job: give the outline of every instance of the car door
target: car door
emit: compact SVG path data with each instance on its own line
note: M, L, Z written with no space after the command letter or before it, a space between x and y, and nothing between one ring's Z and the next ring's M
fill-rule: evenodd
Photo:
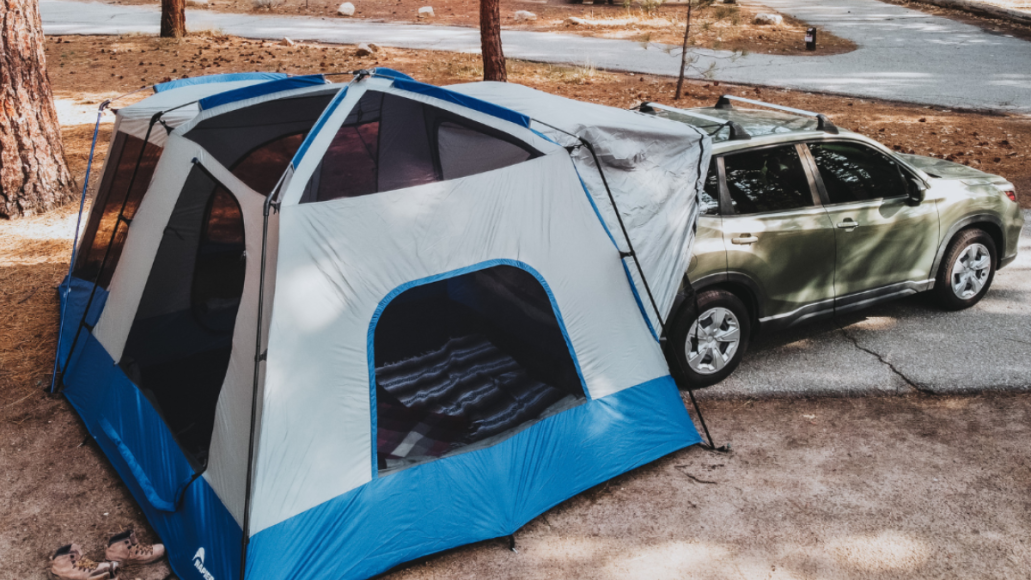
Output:
M934 201L915 202L911 199L914 178L894 158L864 143L844 140L829 140L808 143L810 158L816 170L817 184L828 214L835 226L836 252L835 286L838 311L857 308L874 300L923 290L929 278L939 236L939 219Z
M729 278L744 277L759 285L760 316L764 327L797 321L832 312L834 291L834 229L827 214L820 205L813 177L804 164L802 145L789 144L753 149L727 154L717 160L721 171L723 228Z

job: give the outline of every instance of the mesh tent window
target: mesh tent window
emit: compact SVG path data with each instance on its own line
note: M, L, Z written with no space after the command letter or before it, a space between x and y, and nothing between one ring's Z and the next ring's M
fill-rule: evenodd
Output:
M246 264L243 216L236 198L199 165L193 165L164 232L129 333L120 366L160 414L189 460L199 470L206 465L218 399L229 365L234 327L243 289Z
M306 132L299 132L279 137L264 143L255 148L230 167L230 171L250 188L259 193L269 194L282 176L306 136Z
M541 282L526 270L510 265L499 265L408 288L388 302L373 327L374 389L376 419L377 465L381 475L458 452L473 450L504 440L537 421L582 403L586 399L583 381L552 300Z
M335 135L301 197L301 204L350 197L355 197L463 177L509 166L540 156L540 153L506 133L439 108L399 96L370 90L363 95Z
M107 288L117 265L128 233L128 221L132 220L142 201L162 152L162 148L120 131L116 136L110 151L110 159L98 190L83 237L73 275L86 281L95 282L102 288ZM125 220L119 220L120 211Z
M258 193L269 194L285 171L294 155L332 98L335 91L310 96L272 100L205 119L184 136L203 146L211 155L242 181Z

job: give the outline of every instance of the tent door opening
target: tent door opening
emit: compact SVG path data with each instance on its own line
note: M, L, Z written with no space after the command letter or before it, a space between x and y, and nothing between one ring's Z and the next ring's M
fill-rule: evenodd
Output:
M501 265L467 273L407 289L387 304L374 328L374 343L377 467L381 475L457 452L485 447L502 440L537 421L584 402L584 384L548 293L533 274L515 266Z
M189 174L162 238L128 337L120 366L151 403L163 419L184 453L198 471L206 466L218 399L229 365L234 327L243 289L246 267L244 219L236 197L196 164Z

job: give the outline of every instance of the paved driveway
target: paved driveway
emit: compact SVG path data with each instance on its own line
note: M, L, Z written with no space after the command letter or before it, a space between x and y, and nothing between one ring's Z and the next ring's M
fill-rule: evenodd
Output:
M704 71L713 62L715 79L899 100L943 106L992 109L1031 113L1031 43L983 31L977 27L874 0L763 0L764 4L856 42L860 49L844 55L810 57L751 54L735 59L727 52L697 50L697 66ZM190 29L219 28L230 34L253 38L290 38L339 43L376 42L386 46L472 52L480 50L478 29L381 23L340 19L229 14L189 9L187 19ZM582 64L588 62L600 68L667 75L677 75L680 54L667 52L664 46L550 33L510 30L503 33L504 50L509 57L545 62ZM46 34L92 34L157 33L159 21L158 7L124 6L56 0L41 0L40 5Z
M997 273L991 290L977 306L960 312L942 312L920 294L842 317L839 321L804 326L757 338L737 371L724 382L700 392L703 397L903 393L917 389L938 393L956 393L987 390L1031 390L1031 210L1025 210L1025 225L1020 242L1019 259Z

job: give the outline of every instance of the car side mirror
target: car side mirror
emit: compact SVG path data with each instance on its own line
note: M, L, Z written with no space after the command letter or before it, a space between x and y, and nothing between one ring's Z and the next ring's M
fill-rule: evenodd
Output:
M911 178L911 186L908 200L908 204L915 206L924 201L926 195L927 187L923 181L914 177L915 178Z

